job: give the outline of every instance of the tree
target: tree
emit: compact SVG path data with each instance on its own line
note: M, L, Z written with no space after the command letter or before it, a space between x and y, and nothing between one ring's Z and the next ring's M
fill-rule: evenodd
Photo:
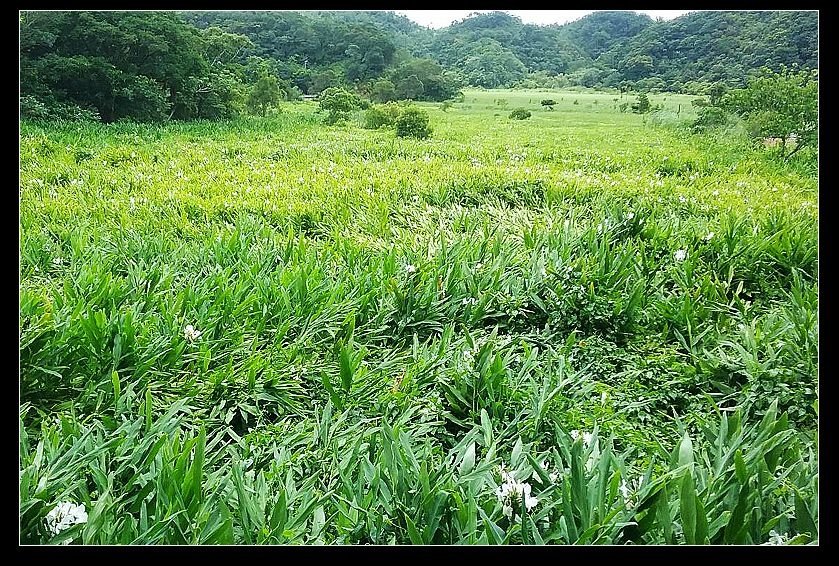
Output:
M651 108L651 104L648 97L645 93L641 93L637 98L635 102L631 106L633 112L642 114L649 112Z
M747 129L754 138L775 138L781 140L778 145L780 157L785 160L805 147L815 147L818 142L818 80L817 71L795 71L784 69L778 73L765 69L750 79L746 88L733 90L723 97L722 106L743 118L746 124Z
M320 98L320 110L328 112L326 120L326 124L333 124L348 117L348 113L361 107L361 101L357 95L339 87L330 87L323 91Z
M265 117L269 107L275 107L280 99L280 90L277 78L272 75L263 75L256 83L249 94L246 100L246 104L249 110L254 114L259 112L262 117Z
M398 99L415 100L421 98L424 91L424 85L417 75L414 74L407 77L396 85L396 91Z
M384 78L380 78L373 83L370 88L370 98L375 102L386 103L397 99L397 97L394 83L389 80Z
M714 83L708 87L706 92L709 98L709 102L710 106L719 106L721 100L725 93L727 89L725 84L719 83Z

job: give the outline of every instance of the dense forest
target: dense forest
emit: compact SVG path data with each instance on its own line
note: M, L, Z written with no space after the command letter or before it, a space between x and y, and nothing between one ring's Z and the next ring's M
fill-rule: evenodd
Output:
M260 105L252 102L254 89L276 88L278 95L291 100L335 86L347 87L377 102L404 99L442 101L454 97L462 86L543 88L580 87L643 91L669 91L702 94L715 82L741 87L750 73L762 67L796 66L808 69L817 68L818 12L694 12L670 21L657 21L635 12L603 11L564 25L541 26L525 24L518 18L502 12L476 14L437 31L426 28L392 12L47 12L21 14L21 113L40 118L73 115L95 115L106 121L128 118L144 121L226 117Z

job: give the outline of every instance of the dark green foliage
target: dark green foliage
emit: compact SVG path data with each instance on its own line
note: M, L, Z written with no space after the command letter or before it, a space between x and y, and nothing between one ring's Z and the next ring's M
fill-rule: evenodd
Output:
M556 101L552 99L542 99L540 103L541 105L546 107L550 110L553 110L553 106L556 105Z
M375 81L370 88L370 99L374 102L386 103L397 99L397 96L394 83L387 79L382 78Z
M399 137L411 137L421 139L427 138L431 135L432 130L429 124L429 118L428 113L419 108L413 107L407 107L395 121L396 129L396 135Z
M21 15L21 95L35 98L49 109L49 114L59 116L68 109L76 107L93 110L106 122L127 118L139 121L158 121L170 118L182 119L227 117L234 113L237 101L228 79L207 61L203 50L216 38L203 37L195 28L184 23L175 14L165 12L25 12ZM216 56L223 60L224 50L217 50Z
M601 56L600 60L619 70L626 79L634 81L646 77L656 77L662 80L662 87L667 90L684 90L688 92L704 93L708 85L719 83L735 86L743 86L749 71L766 66L778 71L782 65L797 65L802 68L813 69L818 67L818 12L812 11L699 11L668 21L653 23L628 40L615 45Z
M631 108L634 113L638 113L643 114L649 112L651 109L651 104L648 97L645 93L642 93L637 97L636 101L631 104Z
M396 99L409 99L435 101L442 101L454 97L459 91L460 82L450 73L445 72L441 66L429 59L420 58L406 61L396 68L389 74L389 78L395 85Z
M523 120L527 119L531 117L531 112L523 108L516 108L510 113L509 118L519 120Z

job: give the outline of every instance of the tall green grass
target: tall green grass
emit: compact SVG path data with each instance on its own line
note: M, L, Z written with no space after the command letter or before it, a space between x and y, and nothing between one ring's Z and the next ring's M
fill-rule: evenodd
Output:
M550 113L528 92L472 91L445 112L429 104L434 137L420 141L363 129L360 121L326 128L309 104L289 104L275 119L164 125L21 124L20 225L21 541L28 543L143 544L282 543L510 543L611 544L812 542L817 540L818 181L805 154L785 165L736 138L697 136L598 104L589 109L581 93L550 93L560 104ZM508 516L497 496L500 464L530 486L539 504ZM44 516L61 500L86 505L88 521L56 536L46 531ZM495 97L532 110L530 121L511 121L486 109ZM201 332L197 339L184 334L187 324Z

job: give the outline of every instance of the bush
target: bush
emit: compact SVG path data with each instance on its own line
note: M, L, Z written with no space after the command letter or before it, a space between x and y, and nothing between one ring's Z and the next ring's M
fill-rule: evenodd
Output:
M702 132L709 129L727 125L729 122L729 116L722 108L711 106L706 106L699 109L697 118L693 123L693 129L697 132Z
M101 116L94 110L85 109L73 104L61 104L57 103L49 104L31 95L25 95L20 97L20 117L38 120L88 121L99 121Z
M510 113L509 117L512 119L523 120L527 119L531 117L531 112L523 108L516 108Z
M407 107L395 121L396 127L396 133L398 137L412 137L420 139L424 139L430 136L432 131L429 124L429 116L424 110L414 107Z
M550 99L542 99L540 103L541 105L546 107L550 110L553 110L553 106L557 104L556 100Z
M394 126L402 111L399 105L392 103L371 105L366 111L364 117L364 127L368 129L378 129L384 127L389 127Z

